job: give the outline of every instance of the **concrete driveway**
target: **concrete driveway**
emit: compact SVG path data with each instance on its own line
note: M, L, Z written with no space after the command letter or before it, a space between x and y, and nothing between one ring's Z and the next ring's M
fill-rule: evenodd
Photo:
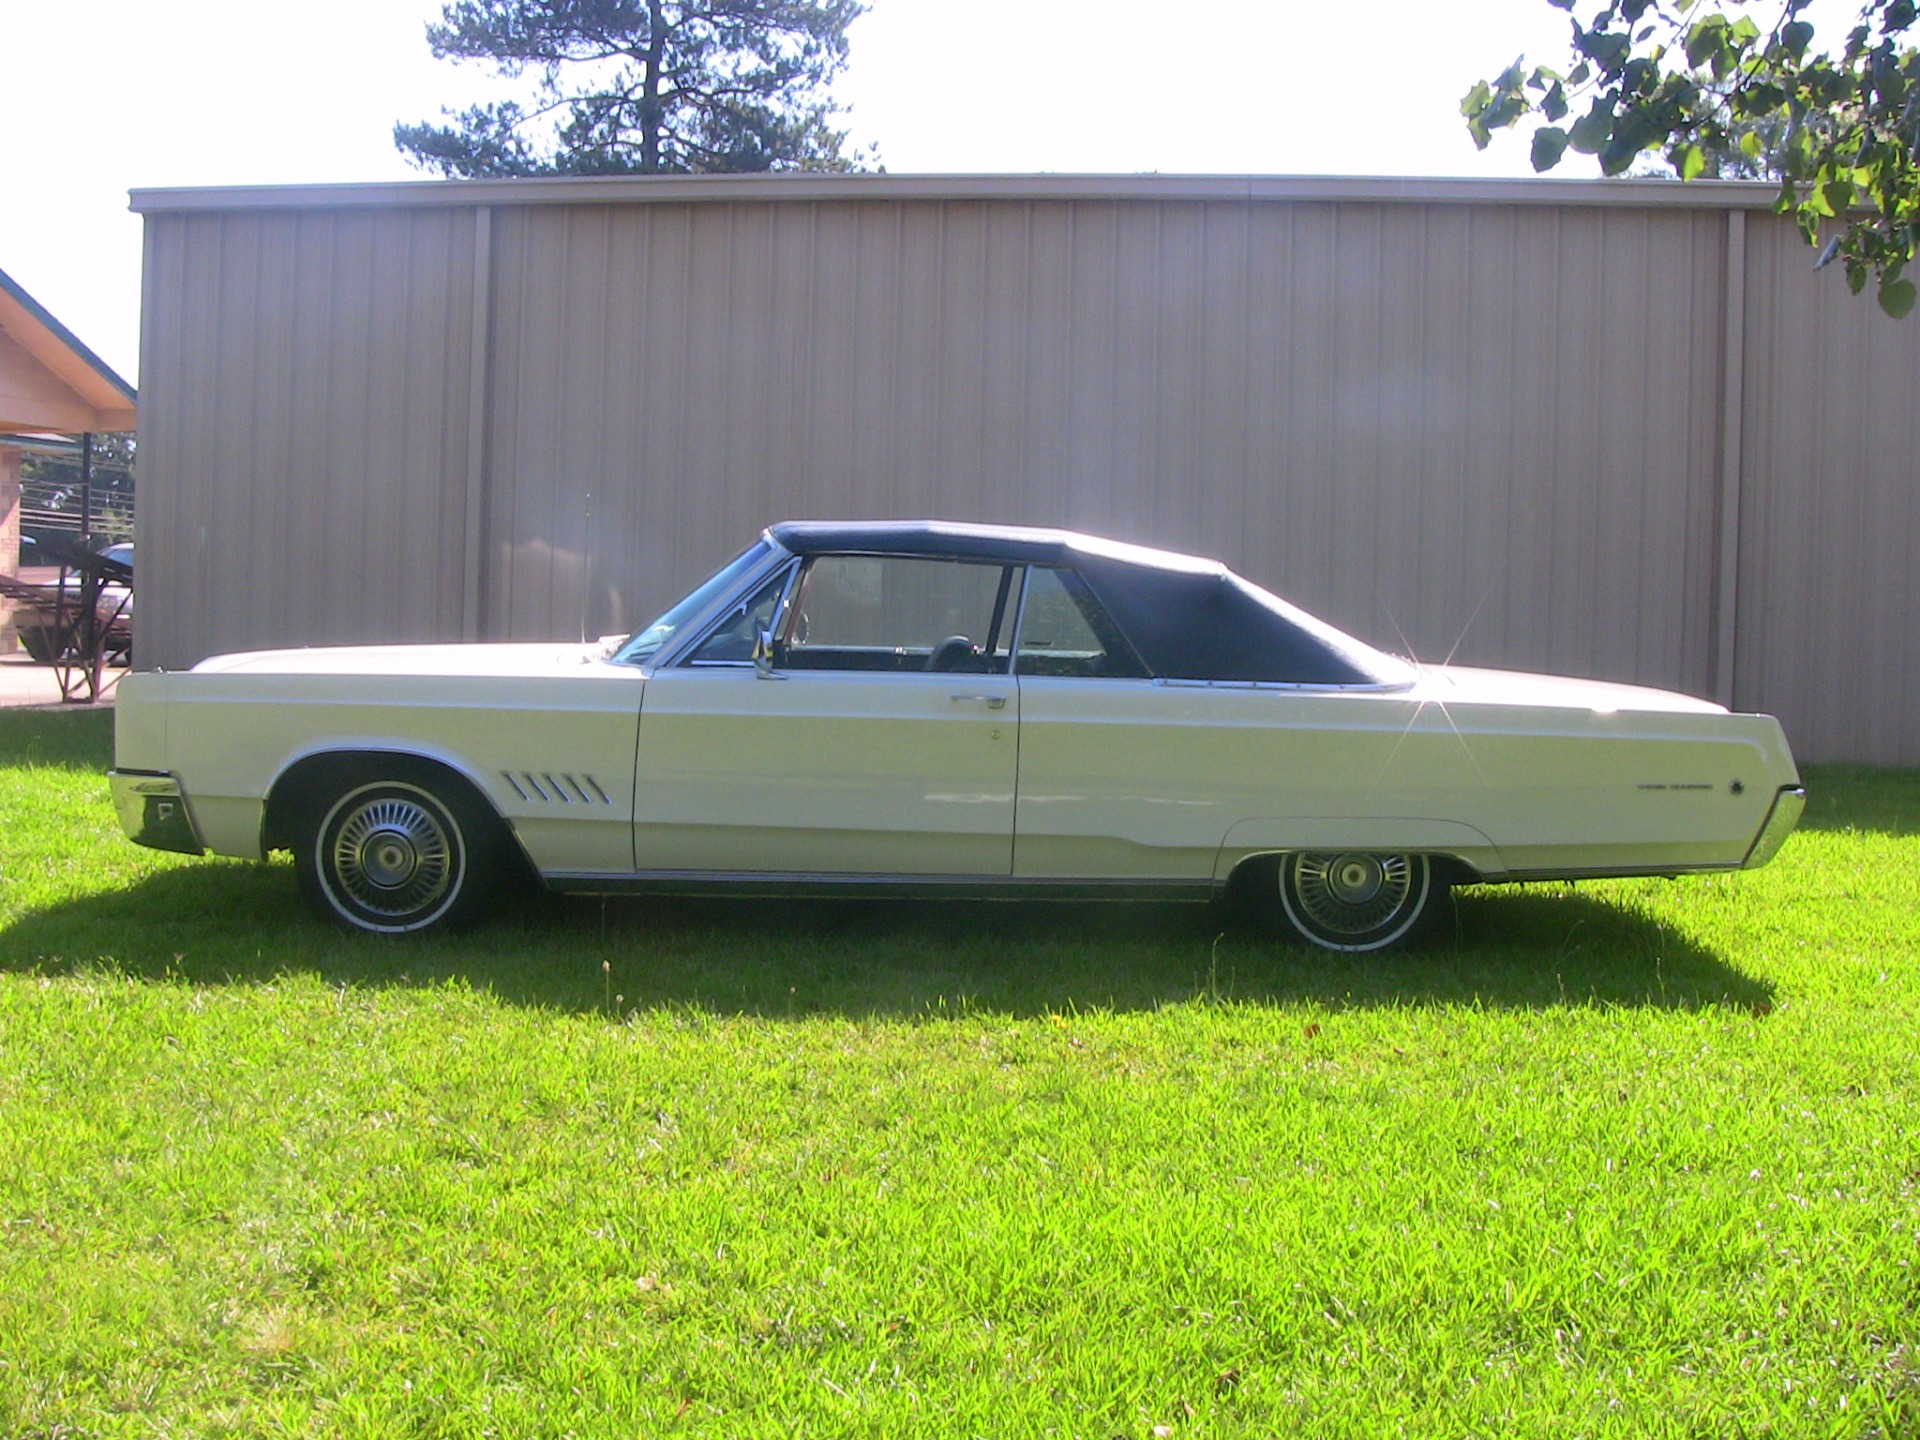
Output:
M36 663L23 653L0 656L0 708L23 707L78 710L95 707L79 704L64 704L61 699L56 670L53 666ZM111 668L103 672L101 707L111 708L119 680L125 673L125 669Z

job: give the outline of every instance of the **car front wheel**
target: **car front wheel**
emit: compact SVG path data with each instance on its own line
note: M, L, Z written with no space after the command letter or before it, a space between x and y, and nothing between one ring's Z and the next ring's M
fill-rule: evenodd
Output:
M1277 879L1279 905L1289 927L1299 937L1315 945L1342 952L1369 952L1385 949L1415 937L1435 908L1446 887L1437 881L1427 855L1418 854L1378 854L1363 852L1298 852L1281 857Z
M450 785L382 777L352 785L315 808L315 818L305 828L296 858L301 888L322 917L359 931L397 935L459 924L474 918L491 888L489 878L497 868L496 826L477 801Z

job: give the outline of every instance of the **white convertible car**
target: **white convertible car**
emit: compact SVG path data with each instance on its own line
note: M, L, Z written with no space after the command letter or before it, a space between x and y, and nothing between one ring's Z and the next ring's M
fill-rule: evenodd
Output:
M1453 883L1685 873L1757 867L1772 857L1799 818L1805 795L1778 722L1650 688L1403 662L1332 629L1212 562L1057 531L933 523L777 524L646 629L621 642L312 649L216 656L186 672L130 675L119 690L113 795L126 833L151 847L254 858L290 848L302 888L324 917L367 932L416 932L471 918L522 864L554 890L1209 898L1243 884L1297 937L1339 951L1373 951L1410 938Z

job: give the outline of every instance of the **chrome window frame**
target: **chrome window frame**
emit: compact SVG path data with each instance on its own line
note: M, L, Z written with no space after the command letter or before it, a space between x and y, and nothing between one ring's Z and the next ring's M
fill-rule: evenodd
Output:
M769 628L778 640L785 625L801 574L812 564L824 559L845 557L916 560L1017 570L1020 589L1015 625L1024 619L1026 573L1031 567L1027 562L965 555L920 554L885 550L835 550L801 554L786 550L769 532L765 535L779 564L791 566ZM694 661L691 654L719 628L736 603L749 598L779 566L769 563L753 570L743 583L687 629L688 640L671 642L657 655L652 667L709 670L755 669L754 661ZM804 671L813 675L848 674L910 676L917 672L865 671L820 669ZM1014 651L1009 648L1007 669L997 677L1010 679L1014 673Z
M673 667L694 670L713 670L756 669L755 660L701 660L695 657L701 646L718 632L730 617L735 605L749 602L776 572L757 572L695 631L683 659L677 654L670 663ZM780 594L766 628L778 638L804 558L782 551L787 570Z
M760 535L768 544L768 551L761 564L746 574L734 590L721 596L640 667L644 674L680 666L690 651L705 641L735 603L749 596L783 565L790 565L799 557L778 542L768 530ZM729 668L728 664L717 662L712 668ZM783 594L783 606L787 597Z
M1416 688L1419 675L1409 680L1348 683L1316 683L1185 679L1151 675L1127 677L1052 677L1023 672L1019 664L1034 570L1038 569L1071 570L1071 566L1041 565L1031 561L995 560L986 557L919 555L914 558L1009 566L1018 570L1019 596L1004 678L1051 679L1105 678L1106 684L1121 680L1170 688L1259 691L1298 694L1357 695L1405 694ZM753 670L753 661L713 661L694 664L690 655L713 634L735 604L747 599L782 567L788 568L787 579L773 617L773 631L777 636L785 623L798 577L808 560L820 557L787 550L769 531L761 533L769 548L764 560L651 658L638 666L644 674L671 668L707 670ZM842 555L898 556L900 552L876 549L821 552Z
M1142 684L1163 683L1154 675L1110 676L1048 675L1020 671L1019 662L1027 612L1027 601L1034 573L1043 570L1071 574L1101 609L1107 622L1121 638L1142 668L1146 667L1136 648L1078 571L1070 565L1046 564L1028 562L1023 564L1020 607L1013 645L1009 653L1009 674L1031 680L1062 680L1075 683L1086 681ZM1069 587L1067 594L1077 607L1080 602Z

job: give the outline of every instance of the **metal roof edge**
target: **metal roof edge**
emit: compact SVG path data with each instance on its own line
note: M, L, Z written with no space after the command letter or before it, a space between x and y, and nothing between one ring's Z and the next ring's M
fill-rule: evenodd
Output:
M141 214L235 210L281 210L714 202L929 201L966 200L1084 201L1095 200L1316 202L1573 206L1600 205L1634 208L1766 209L1779 192L1773 183L1713 180L1384 177L1354 176L1117 174L860 174L764 173L748 175L564 177L139 189L130 192L130 209Z

